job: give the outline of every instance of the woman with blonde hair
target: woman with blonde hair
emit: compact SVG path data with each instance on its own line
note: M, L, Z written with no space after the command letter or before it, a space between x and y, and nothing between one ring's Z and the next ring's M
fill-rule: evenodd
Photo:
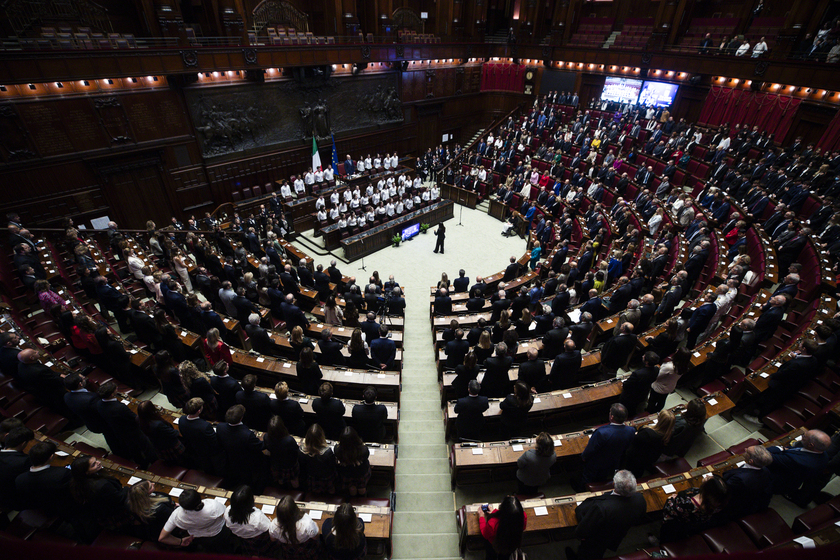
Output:
M493 354L494 348L491 339L490 331L485 330L481 332L478 342L474 348L475 359L480 364L484 364L484 361Z
M670 410L663 410L658 413L656 424L648 425L639 429L631 441L625 455L625 468L633 473L637 478L643 476L646 471L652 470L653 465L665 449L670 440L675 422L675 414Z
M443 288L449 290L450 288L450 282L448 278L447 272L443 272L441 275L441 279L437 284L437 289L439 290Z
M208 330L202 344L202 348L207 365L211 367L215 365L218 361L223 360L232 366L233 362L229 347L222 341L218 328L212 328Z
M289 335L289 342L292 347L295 360L299 360L301 351L305 348L308 348L314 350L314 346L311 340L303 335L303 329L299 326L295 326L291 331Z
M211 420L215 419L218 406L215 392L210 384L208 374L200 371L192 361L186 360L179 365L179 374L184 385L189 391L191 398L201 398L204 402L203 412L201 416L206 420Z
M167 494L156 492L154 483L147 480L142 480L131 486L128 491L127 502L132 518L132 522L125 530L135 537L150 541L155 541L169 518L177 506Z
M509 310L506 309L501 311L499 321L493 326L491 334L491 339L494 344L497 344L503 340L504 334L511 326Z

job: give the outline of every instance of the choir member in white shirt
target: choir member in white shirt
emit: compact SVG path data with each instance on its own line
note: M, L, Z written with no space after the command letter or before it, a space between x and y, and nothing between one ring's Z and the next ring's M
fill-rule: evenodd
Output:
M324 181L324 173L321 167L319 167L317 171L314 174L316 183L323 183Z
M334 178L334 172L331 166L328 166L323 172L323 180L326 182L332 182Z
M373 165L374 169L379 169L382 167L381 162L381 158L379 154L377 154L377 155L373 160Z
M381 197L379 193L378 192L374 192L371 196L371 200L373 204L374 205L378 207L381 201Z
M292 192L290 187L289 184L284 182L281 186L280 191L280 196L285 199L288 199L292 198Z
M348 224L344 214L342 214L339 219L338 222L338 226L339 230L343 231L347 229Z
M421 194L421 198L423 202L428 202L430 199L430 194L428 190L429 189L423 189Z
M355 192L352 199L350 202L350 208L355 210L359 208L360 206L360 197L358 192Z
M375 212L377 216L381 218L382 217L386 215L386 210L385 206L378 202Z
M391 184L389 188L389 196L391 197L395 197L397 194L397 190L395 185L393 184Z
M345 214L347 211L348 207L345 201L342 200L339 205L338 208L340 212L340 213Z
M336 190L330 194L330 198L331 206L335 207L338 206L340 199L339 194Z
M343 198L345 202L349 202L351 201L353 196L352 192L349 188L345 190L343 194Z
M406 212L411 212L414 208L414 204L413 200L410 196L406 196L404 204Z
M399 164L399 160L396 152L395 151L391 158L391 167L394 171L398 168Z
M335 221L337 220L340 214L338 208L334 207L330 209L329 214L330 220Z
M317 219L319 222L323 222L327 220L327 214L323 208L322 208L318 210L317 215Z
M383 166L386 171L391 169L391 161L390 156L386 153L385 157L383 159Z
M437 186L435 185L434 184L431 188L431 199L436 201L439 197L439 190Z
M353 227L357 227L358 223L358 221L356 215L357 214L351 213L347 221L348 227L352 228Z
M317 209L322 209L326 207L326 205L325 200L323 196L318 196L320 197L316 200L315 207Z
M383 177L381 177L377 183L377 189L381 190L385 187L386 183L385 178Z
M367 209L366 217L366 221L369 223L373 223L375 219L375 213L372 207L368 206Z
M306 185L311 187L315 182L315 176L311 168L309 168L304 176L304 182Z
M365 214L363 213L359 213L357 219L357 223L359 228L364 228L366 220Z
M414 204L414 205L419 207L420 206L422 202L421 198L419 194L415 193L414 198L413 196Z
M362 195L360 198L360 203L362 207L365 207L369 205L369 197L366 195Z
M371 171L373 169L372 164L372 159L369 153L368 156L364 159L366 172L367 171Z
M413 182L413 186L416 190L417 189L421 188L422 184L422 181L420 177L418 176L417 178L416 176Z
M389 201L386 206L386 213L389 218L394 216L395 214L395 208L393 204Z
M300 194L305 192L305 183L302 177L294 178L293 184L295 193Z
M398 200L395 209L396 214L401 215L404 211L404 204L402 200Z

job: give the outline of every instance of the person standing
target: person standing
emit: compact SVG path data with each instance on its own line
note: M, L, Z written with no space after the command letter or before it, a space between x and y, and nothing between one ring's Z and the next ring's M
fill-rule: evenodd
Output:
M439 253L444 254L444 249L445 233L446 229L444 224L440 223L437 230L434 232L437 237L434 253L438 253L438 249L441 252Z
M535 495L539 492L539 486L547 483L551 477L551 468L556 461L556 455L552 438L547 432L541 432L536 439L536 445L534 449L529 449L518 458L516 476L518 484L518 494Z
M481 534L485 539L486 560L508 560L521 545L522 537L527 521L527 517L519 500L514 496L507 496L500 504L498 509L490 512L488 508L483 508L483 516L479 516L479 526Z

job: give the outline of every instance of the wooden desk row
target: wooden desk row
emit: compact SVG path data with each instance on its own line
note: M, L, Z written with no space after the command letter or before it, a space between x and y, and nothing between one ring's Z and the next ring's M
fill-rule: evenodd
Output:
M144 480L154 483L158 491L176 498L185 490L190 489L196 490L205 499L214 499L228 505L233 492L221 488L192 485L173 479L156 475L147 471L126 467L105 458L100 460L107 474L116 478L125 487ZM373 539L390 541L391 518L392 514L390 507L370 506L355 506L356 511L365 523L365 537ZM50 464L63 467L70 465L77 457L84 455L72 446L61 441L52 439L37 432L36 441L51 441L57 445L57 452ZM332 517L338 506L321 502L298 502L298 506L312 517L320 528L325 520ZM271 496L255 496L255 503L270 519L274 519L276 507L280 500Z
M521 438L508 441L454 444L451 448L451 471L453 484L471 484L510 479L516 468L517 460L527 451L536 447L535 438ZM564 462L571 463L577 460L587 445L594 428L583 431L552 435L558 463ZM721 414L732 409L735 404L723 393L717 393L703 398L706 406L707 418ZM654 422L658 416L654 414L626 422L638 430ZM679 405L671 409L676 415L685 411L685 405Z
M606 492L587 492L566 496L524 501L522 505L528 518L526 533L560 530L564 538L570 538L577 523L575 512L576 507L588 498ZM707 476L724 472L743 465L743 456L733 456L725 461L711 466L696 468L687 473L657 479L639 484L637 488L645 498L648 514L655 514L661 511L668 498L683 490L693 487L699 487ZM465 521L460 530L460 542L463 551L468 540L481 540L478 520L481 513L481 504L464 505ZM786 445L795 440L800 439L805 430L799 429L773 441L762 444L767 447L774 445ZM491 510L499 504L490 504Z

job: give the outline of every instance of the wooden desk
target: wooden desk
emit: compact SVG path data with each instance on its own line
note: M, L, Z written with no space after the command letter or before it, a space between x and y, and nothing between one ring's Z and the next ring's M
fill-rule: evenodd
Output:
M390 246L392 237L401 230L415 223L428 223L432 226L452 218L454 214L454 203L450 200L442 200L389 221L368 230L341 240L340 244L344 249L346 259L351 262L386 247ZM327 249L332 250L327 242L326 244Z
M467 207L471 209L475 209L478 202L478 194L474 191L469 190L445 183L439 182L440 188L441 198L451 200L459 204Z
M535 438L519 438L509 441L488 442L475 444L454 444L451 448L452 479L454 484L472 484L503 480L509 480L515 472L517 459L525 452L536 447ZM559 462L576 462L588 443L592 430L565 434L551 435L555 442L555 452ZM722 392L704 397L708 417L714 416L732 409L735 404ZM656 414L626 422L637 429L650 424L656 419ZM679 405L670 409L677 414L684 412L686 405ZM477 455L475 449L480 449L481 453Z
M507 206L494 197L489 197L489 205L488 214L493 217L504 222L507 211Z

